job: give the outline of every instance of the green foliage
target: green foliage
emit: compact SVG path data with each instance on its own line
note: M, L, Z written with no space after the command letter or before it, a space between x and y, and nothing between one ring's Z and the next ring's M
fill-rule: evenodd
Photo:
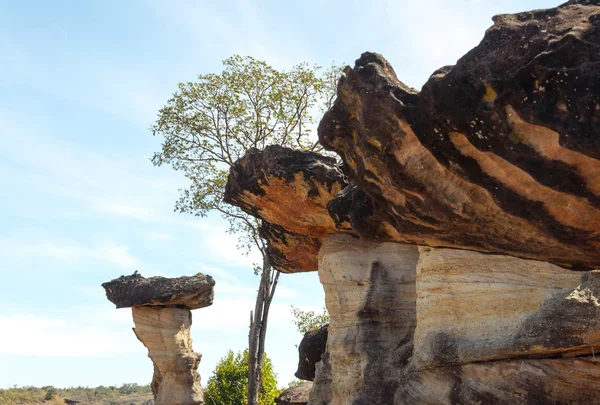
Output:
M36 387L14 387L6 390L0 389L0 404L4 405L31 404L41 404L47 401L52 401L49 403L61 403L61 398L66 398L79 401L86 404L103 405L109 403L120 405L136 404L142 405L152 398L152 394L149 385L128 384L124 384L120 387L107 387L101 386L93 388L84 387L56 388L52 386Z
M244 352L235 354L231 351L223 358L217 364L212 376L208 380L206 388L204 393L206 405L243 405L247 404L248 384L248 351L244 349ZM259 405L272 405L275 397L280 393L277 387L276 375L273 370L272 364L269 358L265 354L262 367L262 381L259 396Z
M57 392L56 388L55 388L51 386L47 387L42 387L42 389L46 388L46 391L45 400L50 400L54 397L53 396L57 394Z
M162 150L154 154L151 160L157 166L169 164L176 170L181 170L190 181L189 187L181 191L181 196L176 205L176 211L202 216L214 209L230 222L230 232L240 235L240 247L247 251L253 246L264 249L258 234L258 224L256 219L223 202L224 189L230 167L250 148L261 148L274 144L311 150L317 146L311 133L316 123L315 116L331 105L335 91L335 82L341 73L341 68L333 66L329 71L303 63L285 71L277 70L262 61L253 58L235 55L223 61L224 71L220 74L199 75L197 81L179 84L177 91L159 112L157 120L152 127L152 133L163 137Z
M295 387L301 385L305 383L306 382L298 379L293 379L288 383L287 388L290 388Z
M292 306L292 312L297 329L302 335L310 331L318 329L326 324L329 324L330 318L326 308L323 308L323 313L317 313L314 311L304 311L298 308Z

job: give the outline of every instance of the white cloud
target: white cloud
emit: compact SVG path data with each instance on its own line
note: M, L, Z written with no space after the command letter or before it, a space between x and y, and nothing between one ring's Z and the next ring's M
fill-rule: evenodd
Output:
M292 298L296 298L299 294L295 291L286 287L279 285L276 288L276 290L275 295L279 298L285 298L287 299Z
M198 268L200 272L211 275L219 284L222 280L226 280L234 283L239 284L239 278L231 272L219 267L204 263L199 262L192 265L197 268Z
M124 204L118 204L105 202L103 203L98 203L95 208L101 212L117 215L124 216L129 218L143 220L147 220L151 219L154 215L154 211L152 209Z
M144 267L141 261L131 254L127 246L118 244L110 239L105 240L95 246L89 247L78 244L66 242L60 243L45 240L35 243L15 241L5 236L0 236L1 245L0 250L4 255L16 255L20 257L25 257L30 255L34 255L71 263L80 263L89 260L102 261L120 268L130 270L140 269Z
M202 244L210 250L213 257L217 259L222 263L224 267L240 267L247 268L250 272L253 268L253 264L263 262L259 251L255 249L246 255L244 250L237 247L239 243L237 235L228 233L226 229L221 227L215 227L203 234Z
M148 231L150 232L146 232L145 236L149 239L151 240L155 240L159 241L160 240L169 240L173 238L172 234L154 231Z
M0 355L13 355L51 357L92 357L115 354L132 353L144 353L145 349L137 340L131 331L126 329L116 331L95 326L81 326L59 318L48 318L36 316L0 316L0 323L4 329L0 336Z
M93 311L84 315L103 326L92 325L62 318L45 317L28 315L4 316L0 314L0 323L3 327L3 332L0 336L0 356L15 355L59 358L72 357L97 357L118 354L134 353L142 355L148 352L135 336L128 324L133 325L130 310L112 310L113 316L108 316L108 311ZM205 348L214 346L208 342L197 341L196 344Z

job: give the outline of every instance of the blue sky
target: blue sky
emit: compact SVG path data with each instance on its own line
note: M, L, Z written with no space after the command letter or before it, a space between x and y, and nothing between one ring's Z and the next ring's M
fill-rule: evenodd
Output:
M494 14L557 6L559 1L476 0L450 1L253 1L109 1L0 1L0 389L13 385L90 386L149 382L153 370L144 348L133 335L130 309L116 310L105 298L101 283L137 269L144 275L188 276L200 271L213 275L217 282L214 306L194 312L193 338L195 350L203 354L200 370L204 384L218 361L230 349L237 351L246 346L248 321L258 280L251 270L252 257L244 257L235 250L235 238L225 232L226 224L217 216L200 219L173 213L173 205L186 181L180 173L152 166L148 158L160 148L160 141L147 130L179 81L193 80L196 74L220 71L221 60L236 53L262 59L280 69L305 61L327 66L334 60L351 64L365 50L381 52L392 63L400 79L418 89L435 69L453 62L480 41ZM291 320L290 305L312 310L323 307L324 295L316 273L283 275L270 318L267 347L282 386L291 380L297 364L296 344L301 340Z

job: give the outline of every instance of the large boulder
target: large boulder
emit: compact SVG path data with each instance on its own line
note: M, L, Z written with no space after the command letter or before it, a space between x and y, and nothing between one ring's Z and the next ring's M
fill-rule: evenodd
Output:
M132 275L120 277L102 284L108 299L119 308L146 306L179 306L191 309L197 309L212 305L214 297L214 289L215 281L211 276L200 273L193 276L184 276L176 278L155 277L145 278L136 272Z
M328 324L315 330L309 331L305 334L298 347L299 359L298 367L294 377L303 380L310 381L314 381L317 362L321 361L322 354L325 353L326 349L328 333Z

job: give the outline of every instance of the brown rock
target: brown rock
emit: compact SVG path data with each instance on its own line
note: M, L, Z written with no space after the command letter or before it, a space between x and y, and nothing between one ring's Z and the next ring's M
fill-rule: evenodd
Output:
M241 208L245 211L264 220L266 224L261 231L269 242L271 262L279 271L288 272L315 271L317 267L317 257L321 239L336 230L335 225L327 210L327 204L346 184L341 171L337 168L335 159L310 152L297 151L275 145L266 147L263 151L251 149L231 168L225 194L225 201Z
M298 367L294 377L303 380L310 381L314 381L315 377L315 364L321 360L321 356L326 350L328 331L328 325L325 325L317 329L306 333L298 346L299 360Z
M339 81L337 101L318 126L321 144L341 155L346 181L334 165L312 164L321 158L275 147L264 154L252 150L230 174L228 190L232 190L229 201L264 220L273 262L297 272L314 269L318 252L318 269L331 319L325 352L316 364L310 405L523 404L590 404L600 402L600 366L595 354L600 351L600 269L600 226L600 1L571 1L553 9L498 16L480 44L456 63L435 72L420 92L401 84L390 64L379 54L364 53Z
M396 389L413 354L413 337L416 324L416 289L415 280L419 251L417 247L395 243L379 243L366 241L344 234L337 234L326 237L319 256L319 276L325 292L326 303L330 316L327 342L328 366L321 371L330 375L330 393L324 392L332 405L355 404L391 404ZM327 375L321 376L318 370L315 381L329 379ZM311 395L311 404L326 402Z
M344 172L355 185L369 197L372 214L366 216L337 209L336 216L349 220L353 229L366 238L381 237L405 243L468 249L549 261L567 267L591 269L600 266L600 79L598 72L600 59L600 8L596 2L569 4L553 9L498 16L480 44L451 67L446 67L433 74L420 93L400 83L391 66L380 54L364 53L339 81L337 100L319 126L320 141L326 148L336 151L344 161ZM373 215L382 219L376 233L370 224ZM344 205L352 209L352 201Z
M330 318L327 352L316 366L317 370L310 404L475 404L479 403L524 404L563 403L571 391L572 404L585 404L600 391L592 382L600 372L595 357L600 351L600 270L585 272L567 271L550 263L450 249L420 248L396 243L364 241L342 233L325 237L320 253L319 276L324 287ZM532 395L542 395L538 403L525 394L530 390ZM573 374L569 368L576 365L583 367Z
M148 350L148 354L154 365L154 374L151 386L154 394L156 405L197 405L204 404L202 388L200 384L200 377L197 371L200 362L201 354L193 352L190 331L192 321L190 309L170 307L169 308L141 306L132 308L133 319L135 325L134 332L138 338Z
M181 306L191 309L196 309L212 305L214 294L213 290L215 283L211 276L200 273L190 277L184 276L177 278L154 277L146 278L136 273L130 276L123 276L102 284L106 292L107 298L119 308L142 306Z
M489 363L476 363L460 366L431 369L408 374L401 384L395 395L394 405L435 405L446 404L479 405L495 404L504 405L543 405L554 404L587 405L599 403L600 393L597 382L600 377L600 358L584 357L568 359L544 359L508 360Z
M155 400L155 405L204 405L202 388L197 370L200 363L201 355L193 351L190 330L192 319L191 310L212 305L215 283L211 276L199 273L191 277L170 278L158 277L144 278L136 272L132 275L120 277L102 285L105 289L107 298L119 308L132 307L135 334L148 350L148 355L153 362L154 370L151 387Z
M498 255L486 255L462 250L421 248L416 279L417 284L416 329L414 335L414 353L411 364L415 369L425 369L442 365L470 363L522 357L547 357L592 355L600 350L600 271L579 272L566 270L549 263Z
M276 404L283 405L307 405L309 398L309 394L312 388L313 384L312 382L305 382L289 388L285 390L274 400Z

